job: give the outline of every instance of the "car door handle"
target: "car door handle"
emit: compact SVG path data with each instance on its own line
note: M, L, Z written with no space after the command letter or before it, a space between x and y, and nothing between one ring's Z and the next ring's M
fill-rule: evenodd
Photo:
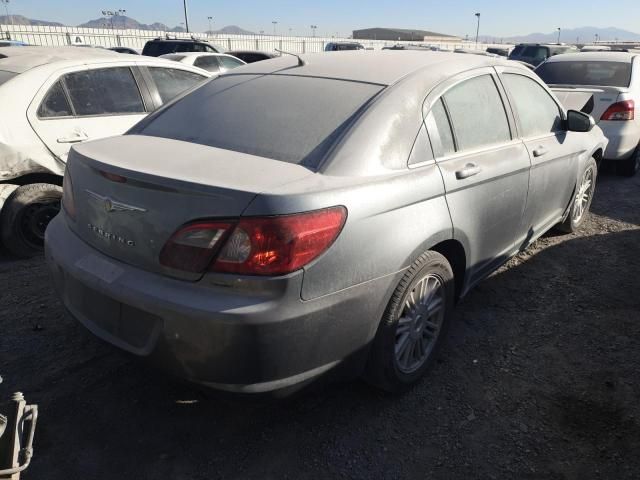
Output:
M546 154L547 153L547 149L541 146L539 146L539 147L533 150L533 153L534 157L540 157Z
M78 133L68 137L62 137L57 139L57 143L77 143L82 142L88 139L87 135L83 133Z
M455 172L456 178L459 180L468 178L478 174L481 172L481 168L477 165L473 163L467 163L464 168L460 170Z

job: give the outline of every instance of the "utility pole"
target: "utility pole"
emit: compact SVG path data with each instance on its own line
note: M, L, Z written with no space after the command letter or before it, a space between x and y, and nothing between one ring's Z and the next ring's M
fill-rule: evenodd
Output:
M212 16L208 16L207 18L209 23L209 32L211 35L212 31L212 22L213 18Z
M315 39L316 33L316 29L318 28L317 25L311 25L310 27L312 30L312 35Z
M278 23L277 21L273 21L271 22L273 25L273 34L275 37L276 33L276 26Z
M5 6L6 15L11 25L13 26L13 18L9 13L9 8L8 6L10 2L10 0L0 0Z
M475 13L475 15L477 18L477 26L476 39L475 43L477 48L479 38L479 34L480 22L481 13Z
M557 28L558 34L558 38L557 43L560 44L561 34L561 28L559 27Z
M188 13L187 1L188 0L183 0L184 10L185 24L186 32L189 33Z

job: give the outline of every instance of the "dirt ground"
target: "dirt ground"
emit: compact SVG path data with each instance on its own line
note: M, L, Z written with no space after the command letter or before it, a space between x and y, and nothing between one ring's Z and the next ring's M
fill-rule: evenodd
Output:
M99 340L66 317L54 294L42 259L22 262L0 257L0 376L0 399L19 389L41 409L34 461L25 480L150 479L192 480L222 478L265 479L349 478L602 479L640 478L640 176L630 180L605 173L600 179L590 219L579 234L566 236L547 235L478 287L460 305L437 364L416 388L400 397L383 395L359 382L340 384L282 403L233 401L217 398L171 380Z

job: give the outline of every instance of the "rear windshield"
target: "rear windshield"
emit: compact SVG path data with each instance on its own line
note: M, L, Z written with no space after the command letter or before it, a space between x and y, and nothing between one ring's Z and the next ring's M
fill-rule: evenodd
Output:
M547 84L568 85L607 86L620 87L629 87L631 78L631 63L621 62L599 61L567 61L563 62L551 62L543 64L535 71Z
M4 71L0 70L0 85L1 85L16 76L17 74L13 72Z
M354 114L370 99L382 90L382 86L348 81L277 74L273 75L225 75L205 84L138 128L131 131L133 133L181 140L303 165L315 169L325 154Z

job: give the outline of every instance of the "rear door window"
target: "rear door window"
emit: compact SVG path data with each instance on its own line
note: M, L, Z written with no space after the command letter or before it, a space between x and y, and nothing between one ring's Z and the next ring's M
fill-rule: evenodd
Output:
M39 118L49 118L68 117L73 115L73 113L62 85L60 81L58 81L52 86L39 107L37 114Z
M521 133L523 137L530 137L543 135L558 131L561 127L562 119L559 107L543 87L533 80L523 75L511 74L503 74L504 85L510 93L520 122Z
M132 72L127 66L101 69L87 70L67 74L63 76L76 116L108 115L144 113L145 107L139 89Z
M497 87L491 75L483 75L460 83L445 93L444 98L451 120L457 143L457 150L462 151L507 142L511 140L510 130L506 111Z
M149 67L150 74L158 90L160 96L163 103L166 103L185 91L193 87L207 78L199 74L183 70L171 68L155 67Z
M196 59L194 63L194 66L201 68L210 72L218 72L220 68L220 64L218 60L215 56L211 55L207 55L205 56L201 56Z

